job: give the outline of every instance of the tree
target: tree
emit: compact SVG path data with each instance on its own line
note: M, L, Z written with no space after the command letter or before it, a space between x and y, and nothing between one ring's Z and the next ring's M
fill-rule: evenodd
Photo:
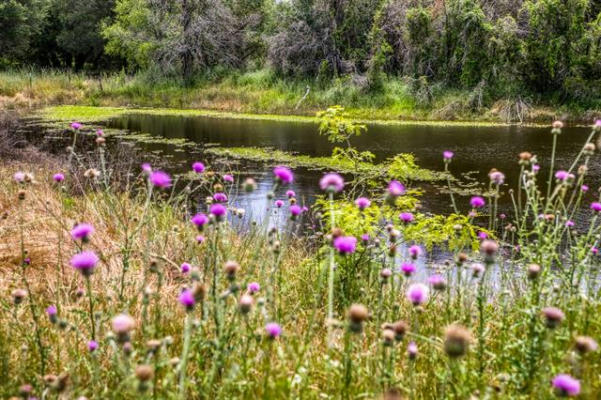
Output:
M47 12L47 1L43 0L3 0L0 4L0 66L4 63L12 64L28 60L28 54L31 49L31 44L34 37L40 30L40 26Z

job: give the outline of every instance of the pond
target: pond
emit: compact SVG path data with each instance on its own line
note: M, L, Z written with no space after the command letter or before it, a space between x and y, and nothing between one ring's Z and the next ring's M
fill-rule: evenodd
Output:
M487 126L429 125L416 124L412 125L368 125L367 133L352 139L352 144L361 151L368 150L375 154L377 161L382 161L399 153L413 153L421 167L439 171L443 169L442 153L445 149L456 152L450 169L455 176L464 181L473 179L484 184L488 182L487 175L491 168L496 168L506 174L505 194L501 200L501 208L509 211L511 205L507 190L513 187L519 175L518 154L525 150L537 155L542 168L541 177L547 176L552 145L551 128L523 126ZM200 147L217 144L224 147L266 147L313 156L326 156L331 154L332 146L324 137L319 135L317 125L313 123L201 117L166 116L146 114L128 114L108 121L108 126L173 139L185 139L198 143ZM559 137L556 164L558 168L568 168L589 134L591 128L581 127L566 127ZM250 174L257 180L260 190L247 197L241 196L238 201L257 212L267 207L264 194L274 185L268 169L255 166ZM299 169L293 189L309 202L316 189L321 172ZM427 187L423 202L427 210L434 212L450 212L449 195L439 193L435 188ZM193 160L189 153L178 151L170 154L180 169L187 169ZM590 175L587 183L595 189L601 180L601 166L597 161L590 164ZM153 144L147 150L169 151L159 144ZM468 209L466 196L459 202L464 210Z

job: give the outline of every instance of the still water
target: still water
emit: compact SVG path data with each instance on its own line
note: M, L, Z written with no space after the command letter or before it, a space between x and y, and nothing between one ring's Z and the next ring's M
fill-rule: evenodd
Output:
M549 128L514 126L484 127L407 125L371 125L363 135L352 139L352 144L361 151L368 150L375 154L377 161L382 161L399 153L413 153L421 167L437 170L443 170L442 151L449 150L456 152L450 169L455 176L465 181L469 177L487 184L487 175L492 167L505 173L507 177L505 191L514 185L519 175L518 154L525 150L537 155L542 168L541 178L545 177L551 153L552 139ZM332 146L325 138L319 135L317 125L313 123L301 122L261 121L253 120L132 114L113 119L108 123L108 127L146 133L164 138L182 138L198 143L200 153L205 145L216 145L227 147L265 147L314 156L326 156L331 154ZM567 168L578 153L590 132L590 128L578 127L567 127L559 137L556 164L558 168ZM265 207L264 195L273 185L270 168L245 165L245 174L252 174L258 182L260 190L249 197L240 196L239 201L258 212ZM299 169L293 189L308 203L314 193L321 173ZM431 187L426 190L424 201L425 208L434 212L450 212L448 195L440 194ZM146 145L149 151L162 151L170 154L178 168L188 168L195 156L185 152L175 152L162 144ZM601 166L596 157L590 165L590 175L587 183L595 190L601 181ZM509 196L505 195L501 202L503 208L510 208ZM460 199L461 208L467 209L468 198Z

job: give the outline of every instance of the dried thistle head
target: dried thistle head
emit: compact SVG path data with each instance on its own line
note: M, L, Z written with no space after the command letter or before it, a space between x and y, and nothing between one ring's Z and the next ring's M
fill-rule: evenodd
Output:
M449 357L454 358L460 357L466 354L472 341L472 337L471 332L461 325L454 324L447 327L445 331L444 348L445 351Z

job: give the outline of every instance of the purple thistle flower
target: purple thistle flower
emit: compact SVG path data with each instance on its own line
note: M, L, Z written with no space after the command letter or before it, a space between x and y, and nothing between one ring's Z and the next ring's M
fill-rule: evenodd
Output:
M397 197L403 195L405 192L405 188L403 184L396 180L394 180L389 183L388 188L388 192L390 196Z
M409 223L413 221L414 220L414 216L412 213L408 212L404 212L399 215L400 220L405 223Z
M320 182L320 186L322 190L326 191L339 192L343 190L345 184L343 178L339 174L333 173L328 173L321 178Z
M452 151L451 151L448 150L443 152L443 158L445 161L449 161L453 158L454 154Z
M278 324L274 322L270 322L272 323L267 323L265 327L265 331L267 335L270 339L274 339L281 335L282 331L282 329L279 324Z
M364 242L369 242L370 238L370 235L368 234L364 234L361 236L361 240Z
M568 172L564 170L560 170L555 173L555 178L560 181L564 181L570 178L571 174Z
M440 275L436 274L437 275L433 275L428 278L428 283L436 290L441 290L445 288L446 287L446 283L444 278Z
M281 200L276 200L275 202L275 206L278 208L280 208L283 206L284 202Z
M485 201L482 197L478 196L475 196L470 199L470 204L472 207L473 208L481 208L485 206Z
M580 383L578 380L567 374L559 374L554 377L552 381L552 385L555 390L559 396L566 397L573 397L577 396L580 392L581 388Z
M161 188L167 188L171 186L172 182L171 183L171 178L166 172L162 171L155 171L150 174L150 182L155 186Z
M74 255L71 259L71 263L72 267L80 271L84 276L88 277L92 272L99 260L98 256L92 251L84 251Z
M65 178L64 174L60 173L57 173L53 175L53 180L57 183L63 182Z
M194 295L192 291L188 289L184 289L180 294L179 298L179 302L189 311L192 310L195 304L195 299Z
M103 130L99 129L97 130L96 131L96 135L99 137L103 137L104 135L104 134Z
M288 190L286 191L286 195L288 198L292 198L296 196L296 193L292 190Z
M250 294L252 294L256 293L260 290L260 286L258 282L252 282L248 284L247 289Z
M416 343L412 341L408 344L407 350L409 359L413 359L412 360L416 358L418 354L418 347Z
M301 207L295 204L293 205L291 205L289 209L291 216L295 217L299 216L302 212L302 211Z
M406 294L407 298L412 304L416 306L421 304L427 301L428 297L428 287L421 283L415 283L410 285L408 289Z
M499 185L503 184L505 179L505 175L501 172L496 170L489 173L489 177L492 182L497 185Z
M199 236L196 236L196 240L198 244L201 244L205 241L205 237L201 235L197 235Z
M569 220L567 222L566 220L565 226L569 228L570 227L572 227L576 224L573 221Z
M333 244L335 249L341 254L344 255L354 253L356 249L357 239L352 236L340 236L335 239Z
M273 172L277 180L281 183L285 184L289 184L293 182L294 178L292 171L288 168L284 166L278 166L274 168Z
M192 217L190 221L199 228L201 228L206 224L210 221L209 220L208 216L203 213L198 213Z
M589 188L588 186L583 184L582 186L581 184L581 190L582 192L586 192L590 189Z
M55 305L51 305L47 307L45 311L46 311L46 313L49 317L56 316L57 314L57 308Z
M406 262L401 265L400 269L403 273L405 276L409 277L416 271L416 267L415 265L411 263Z
M421 248L417 245L411 245L409 249L409 253L411 257L411 258L416 259L422 254L422 252Z
M99 346L99 345L96 341L92 340L90 340L87 345L88 350L89 352L93 352L97 350Z
M88 241L90 235L92 235L95 231L94 227L90 224L84 223L82 223L77 225L72 229L70 233L73 239L76 240Z
M598 249L597 247L593 246L591 248L591 252L595 255L597 255L599 250Z
M140 165L143 172L150 174L152 172L152 168L150 164L148 163L144 163Z
M227 212L227 208L221 204L212 204L210 208L210 213L216 217L217 219L221 219L225 216Z
M480 231L479 231L477 235L480 240L484 240L488 238L488 234L486 232Z
M356 206L361 210L363 210L367 208L371 205L371 201L368 198L364 197L360 197L355 200L355 202Z
M601 203L597 202L593 202L590 207L591 207L592 210L596 212L601 212Z
M82 125L81 123L77 122L72 122L70 125L71 128L75 130L77 130L81 129Z
M224 203L228 201L228 198L226 194L221 192L220 192L213 194L213 198L216 202L223 203Z
M227 174L223 175L223 180L228 183L233 183L234 181L234 177L230 174Z
M13 179L18 183L22 183L25 181L26 175L26 174L20 171L18 171L13 175Z
M535 163L532 167L532 171L536 173L537 172L540 170L540 165L536 164Z
M191 269L191 265L189 263L183 262L180 267L183 274L187 274Z
M194 162L192 165L192 167L193 171L199 174L203 173L205 169L205 165L201 162Z

